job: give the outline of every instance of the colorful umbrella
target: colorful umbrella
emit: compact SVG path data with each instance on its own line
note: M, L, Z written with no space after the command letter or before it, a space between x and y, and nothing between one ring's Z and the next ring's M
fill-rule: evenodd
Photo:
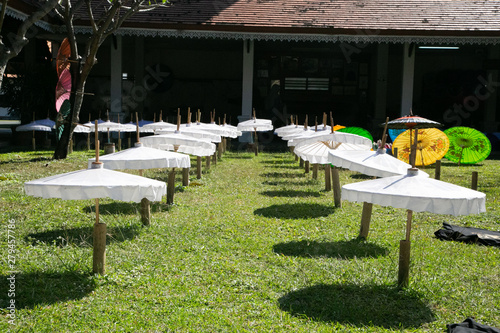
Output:
M67 38L65 38L60 45L56 59L56 68L58 76L60 76L62 72L66 69L69 69L70 65L70 63L69 59L71 55L71 50L69 42Z
M373 141L373 138L371 134L368 130L361 128L362 127L348 126L350 127L346 127L338 129L333 129L339 132L344 132L354 134L365 137ZM340 125L335 125L338 126Z
M413 129L428 128L435 128L443 126L440 123L421 117L413 115L412 110L410 110L410 115L398 118L394 120L387 122L383 125L390 129L410 129L410 140L415 141L419 141L414 139L412 131ZM410 154L416 150L416 146L412 143L410 145ZM415 167L415 158L413 157L410 160L410 164ZM418 134L418 132L415 133Z
M448 151L444 157L451 161L464 164L474 164L487 158L491 152L491 144L488 138L482 133L472 128L466 127L453 127L444 131L448 137L450 142L450 146Z
M449 146L449 140L445 133L435 128L428 128L426 129L417 129L418 133L416 147L417 150L416 155L415 166L421 166L430 165L443 158L448 150ZM412 134L407 130L398 136L394 142L392 148L394 153L395 149L397 149L397 158L407 163L409 162L409 157L411 149L411 145L413 140Z
M390 137L392 142L402 133L407 129L390 129L388 131L389 137Z
M69 71L69 69L64 69L59 77L58 84L57 82L55 94L56 106L56 111L59 112L63 103L65 100L69 100L70 96L71 87L72 87L71 79L71 75Z

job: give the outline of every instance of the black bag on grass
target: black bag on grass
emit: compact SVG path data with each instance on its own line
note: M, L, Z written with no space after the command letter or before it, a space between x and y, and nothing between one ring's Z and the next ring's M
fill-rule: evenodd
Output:
M443 229L438 230L434 233L436 237L442 240L451 240L469 243L500 247L500 232L477 228L467 227L454 226L447 223L443 223Z
M447 332L450 333L500 333L500 329L480 324L476 322L471 318L467 318L464 322L455 324L447 324Z

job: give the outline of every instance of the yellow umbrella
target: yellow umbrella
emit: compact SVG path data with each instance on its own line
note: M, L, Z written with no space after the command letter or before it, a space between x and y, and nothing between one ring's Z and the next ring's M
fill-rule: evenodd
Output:
M423 166L432 164L444 157L448 150L449 146L449 140L446 134L440 130L435 128L428 128L426 129L418 129L418 134L417 149L415 165L418 166ZM397 158L405 162L409 163L409 158L413 137L410 132L410 130L407 130L402 133L394 140L393 147L393 154L396 147L397 149Z

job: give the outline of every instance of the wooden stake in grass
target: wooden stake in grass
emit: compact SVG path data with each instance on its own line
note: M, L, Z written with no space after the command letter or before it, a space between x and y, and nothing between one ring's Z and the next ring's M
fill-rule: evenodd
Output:
M471 189L476 190L477 190L478 186L478 173L477 171L473 171L472 174L471 185Z
M183 179L182 177L182 182L183 186L188 186L189 184L189 175L190 169L188 166L187 168L183 168L182 173Z
M436 180L440 180L441 170L441 160L437 160L435 163L435 178Z
M364 202L363 205L362 215L361 222L360 230L359 234L359 238L366 239L368 238L369 229L370 225L373 204L371 203Z
M97 197L95 200L96 215L96 219L94 224L93 237L93 272L97 274L104 275L105 273L105 266L106 234L106 223L100 223L99 214L99 200ZM99 167L103 164L99 161L99 147L97 119L95 122L95 162L91 163L93 167Z
M317 179L318 177L318 171L319 165L317 164L313 164L313 170L312 177L313 179Z
M175 182L175 168L172 168L171 172L169 172L168 176L167 187L167 191L166 200L167 204L173 204L174 200Z
M141 220L143 225L146 226L150 226L151 218L150 206L150 202L147 198L143 198L141 201Z
M197 156L197 179L201 179L202 171L202 158L201 156Z
M339 176L338 168L334 167L331 168L333 189L334 201L335 207L340 208L341 208L342 205L341 200L341 190Z
M329 192L332 191L331 176L331 168L330 164L326 164L325 167L325 191Z
M410 254L410 250L411 244L410 237L411 223L413 210L407 210L406 238L406 239L400 241L399 267L398 276L398 286L404 288L408 287L409 283L409 276Z

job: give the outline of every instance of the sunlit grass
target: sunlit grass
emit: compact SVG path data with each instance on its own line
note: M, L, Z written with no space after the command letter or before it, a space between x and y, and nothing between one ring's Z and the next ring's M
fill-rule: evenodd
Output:
M394 332L441 332L450 323L461 322L471 315L484 324L500 327L500 248L437 240L433 234L444 223L500 230L500 197L499 160L488 160L474 166L459 166L443 161L441 180L469 187L471 171L479 171L479 190L487 194L487 214L457 217L423 213L414 213L409 289L396 288L398 266L399 240L404 238L406 214L402 209L374 206L369 237L366 241L357 240L362 205L344 201L341 209L333 207L333 193L324 191L323 170L315 180L302 169L289 153L262 153L228 152L217 165L205 170L198 186L178 187L174 205L168 206L164 202L152 204L152 225L142 228L138 204L101 199L100 218L108 225L107 270L104 276L92 276L92 231L95 209L93 200L75 201L32 198L23 194L23 182L51 175L85 168L92 153L74 152L67 160L51 161L51 152L13 152L0 155L0 181L2 229L0 240L2 246L1 277L4 282L9 275L6 228L9 221L15 224L16 329L23 332L171 331L180 332ZM0 304L3 320L0 324L1 332L11 327L7 321L9 298L6 284L0 284ZM367 179L354 172L342 170L339 177L342 184ZM144 176L166 181L166 170L145 170ZM196 180L192 159L191 180ZM434 177L433 167L423 169ZM177 185L182 180L178 172Z

